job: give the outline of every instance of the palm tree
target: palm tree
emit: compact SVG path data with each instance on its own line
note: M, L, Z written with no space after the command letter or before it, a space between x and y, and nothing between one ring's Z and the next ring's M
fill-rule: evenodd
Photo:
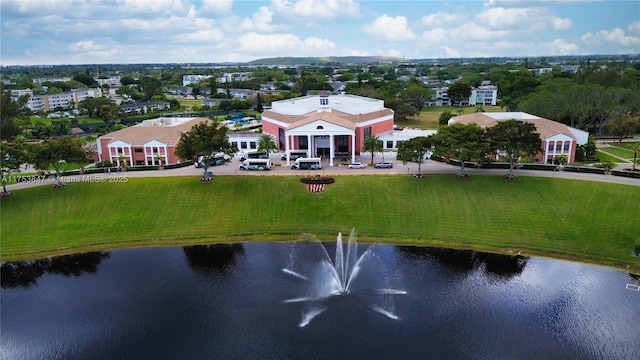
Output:
M257 149L259 152L263 152L266 154L272 153L273 152L277 149L274 138L270 135L269 134L265 134L260 136L258 140Z
M382 150L383 152L383 143L381 139L379 137L370 135L365 138L363 145L363 149L371 152L371 160L370 165L373 165L374 159L374 153L377 151L381 152Z
M161 170L163 166L162 167L163 156L161 154L156 154L154 157L157 165Z
M637 166L640 162L638 158L638 154L640 151L640 142L636 142L636 143L631 144L630 148L634 151L634 155L632 167L632 171L636 171L636 164Z
M123 154L119 154L117 157L118 161L118 167L121 171L125 171L128 165L127 158Z

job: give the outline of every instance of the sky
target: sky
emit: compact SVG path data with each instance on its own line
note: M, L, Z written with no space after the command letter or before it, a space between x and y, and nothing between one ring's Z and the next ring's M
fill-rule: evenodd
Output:
M570 0L408 1L306 0L273 0L269 1L219 0L1 0L0 5L1 38L0 65L41 65L131 63L202 63L245 62L268 57L389 56L411 59L434 59L465 57L525 57L567 55L640 54L640 1Z

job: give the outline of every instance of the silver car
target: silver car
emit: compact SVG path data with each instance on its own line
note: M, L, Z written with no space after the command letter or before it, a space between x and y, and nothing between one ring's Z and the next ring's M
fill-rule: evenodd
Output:
M366 167L365 164L359 162L355 162L350 164L347 166L349 169L364 169Z
M375 164L375 168L393 168L393 163L388 161L382 161L384 162L379 162Z

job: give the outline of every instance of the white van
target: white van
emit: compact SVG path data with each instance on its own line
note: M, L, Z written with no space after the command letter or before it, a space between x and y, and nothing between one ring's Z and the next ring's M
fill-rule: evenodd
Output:
M289 155L289 160L293 161L299 158L303 158L308 156L308 152L305 150L291 150L287 153L285 153L281 156L281 160L287 160L287 155Z
M298 170L318 170L322 168L321 163L321 159L319 158L297 158L294 164L292 164L291 169Z
M230 160L230 156L224 153L220 152L214 155L210 160L210 166L213 166L222 165L229 160ZM194 167L196 168L200 168L204 159L205 158L201 155L195 163L194 161Z
M261 171L270 170L271 168L271 163L270 159L248 159L243 161L239 168L241 170L256 170Z

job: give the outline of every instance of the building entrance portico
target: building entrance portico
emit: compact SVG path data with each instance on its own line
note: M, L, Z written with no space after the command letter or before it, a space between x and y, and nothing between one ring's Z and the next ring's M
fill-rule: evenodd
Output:
M323 91L319 96L310 95L298 98L282 100L272 102L271 108L262 113L262 126L263 132L272 135L280 151L307 151L309 157L317 157L328 158L329 166L333 166L336 158L348 158L355 163L355 156L361 152L366 136L373 136L393 130L394 113L392 109L385 108L382 100L344 94L337 94L333 95Z
M303 126L285 131L285 149L287 152L297 150L307 150L308 157L320 157L329 159L329 166L334 166L334 160L337 155L350 155L352 162L355 162L356 147L355 142L356 138L354 130L344 128L340 126L322 121L318 121ZM286 165L291 166L289 158Z

